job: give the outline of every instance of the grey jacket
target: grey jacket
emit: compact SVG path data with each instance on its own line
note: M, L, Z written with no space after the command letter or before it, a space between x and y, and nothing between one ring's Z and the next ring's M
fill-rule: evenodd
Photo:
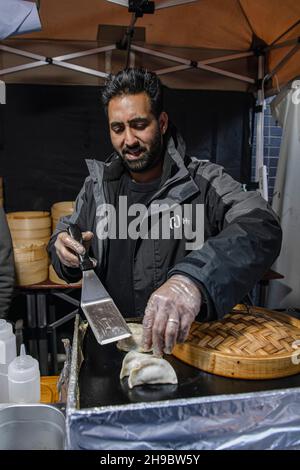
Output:
M280 252L282 234L277 218L270 207L257 192L245 192L239 183L232 179L221 166L186 156L184 143L178 134L168 138L160 187L150 202L173 205L190 204L194 210L197 204L204 204L204 245L196 250L186 250L186 239L178 239L174 236L170 240L136 239L133 261L133 273L135 308L134 315L143 315L149 297L166 279L174 274L183 274L197 282L202 291L206 306L202 318L209 319L220 318L245 296L270 267ZM67 268L61 264L56 254L54 245L58 232L66 230L70 221L78 224L82 231L91 230L95 234L100 215L100 208L103 203L115 204L121 175L125 170L117 154L113 154L105 163L94 160L87 161L90 174L87 178L77 198L75 211L72 216L61 219L48 247L54 268L59 275L69 282L79 280L81 276L79 269ZM101 280L106 270L109 241L99 239L95 235L91 248L91 255L98 259L97 273Z
M0 208L0 318L5 318L7 315L9 309L13 291L15 278L14 263L12 244L10 232L7 223L5 214L2 208Z

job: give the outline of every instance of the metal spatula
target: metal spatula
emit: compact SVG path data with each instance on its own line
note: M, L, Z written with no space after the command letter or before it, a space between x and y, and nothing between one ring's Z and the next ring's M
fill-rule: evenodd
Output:
M98 343L102 345L117 341L131 336L131 333L125 321L117 307L99 279L93 269L93 264L87 253L83 255L78 255L80 265L83 275L82 282L81 307L95 336ZM71 237L82 244L82 236L81 231L76 224L70 224L68 231Z

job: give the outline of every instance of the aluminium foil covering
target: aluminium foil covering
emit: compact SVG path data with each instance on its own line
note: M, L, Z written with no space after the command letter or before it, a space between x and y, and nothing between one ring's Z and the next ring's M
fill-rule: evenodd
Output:
M300 387L246 393L206 396L134 403L86 408L80 408L79 372L82 360L81 346L83 338L81 321L76 317L67 405L67 445L68 449L119 450L221 450L300 449Z

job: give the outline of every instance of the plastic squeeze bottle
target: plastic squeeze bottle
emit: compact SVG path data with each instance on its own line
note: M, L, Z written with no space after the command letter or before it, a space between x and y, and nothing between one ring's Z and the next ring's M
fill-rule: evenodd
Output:
M25 347L22 343L20 351L20 356L16 357L9 365L8 370L8 380L9 402L16 403L36 403L40 401L40 374L38 361L31 356L26 354Z
M16 358L16 338L13 332L12 325L5 320L0 318L0 403L9 403L8 388L8 367L12 360Z

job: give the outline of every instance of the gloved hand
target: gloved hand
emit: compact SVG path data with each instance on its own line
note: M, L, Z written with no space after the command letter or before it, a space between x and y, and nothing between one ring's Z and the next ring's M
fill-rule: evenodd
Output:
M161 356L163 352L170 354L176 343L180 343L185 341L187 337L192 323L200 310L201 302L201 292L195 283L190 279L183 275L174 275L152 294L147 305L143 322L143 346L146 350L153 346L153 352L155 356Z
M83 254L89 248L91 241L93 237L93 232L87 231L82 233L83 245L77 242L66 232L60 232L58 235L54 245L56 249L56 252L62 264L68 267L77 268L79 267L79 262L77 254Z

